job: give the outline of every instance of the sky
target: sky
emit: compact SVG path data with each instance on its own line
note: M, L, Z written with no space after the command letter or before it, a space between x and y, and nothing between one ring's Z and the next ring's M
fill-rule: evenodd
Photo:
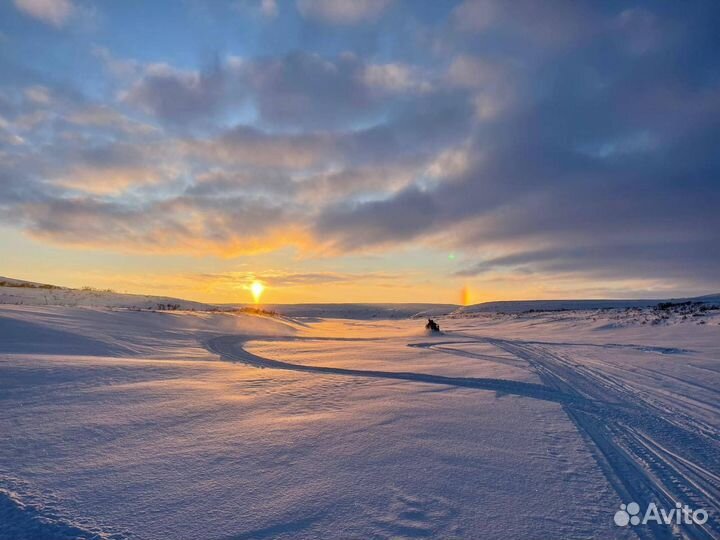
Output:
M247 302L255 279L266 284L264 302L477 302L500 299L669 297L720 292L720 3L713 1L597 1L474 0L437 2L406 0L125 0L3 0L0 13L0 275L70 286L88 286L217 302Z

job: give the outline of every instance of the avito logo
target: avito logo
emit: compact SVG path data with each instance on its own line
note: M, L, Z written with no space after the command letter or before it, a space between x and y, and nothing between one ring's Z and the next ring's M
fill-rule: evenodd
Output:
M653 523L670 525L674 524L701 525L707 522L708 518L708 512L703 509L692 510L688 505L684 505L680 502L676 503L675 507L669 511L663 508L659 508L655 503L650 503L640 518L641 508L639 504L635 502L620 505L620 509L614 514L614 521L617 526L634 526L642 524Z

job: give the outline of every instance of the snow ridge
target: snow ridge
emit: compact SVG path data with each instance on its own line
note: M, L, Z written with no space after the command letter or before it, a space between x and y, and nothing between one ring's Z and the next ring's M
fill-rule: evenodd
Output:
M0 488L0 540L123 540L127 537L119 533L109 533L88 525L73 523L58 514L46 505L39 505L25 500L16 492Z

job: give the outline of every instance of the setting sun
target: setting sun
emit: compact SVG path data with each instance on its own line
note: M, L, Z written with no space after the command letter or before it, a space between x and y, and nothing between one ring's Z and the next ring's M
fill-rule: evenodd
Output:
M259 281L255 281L250 285L250 290L256 304L259 303L260 298L266 287Z

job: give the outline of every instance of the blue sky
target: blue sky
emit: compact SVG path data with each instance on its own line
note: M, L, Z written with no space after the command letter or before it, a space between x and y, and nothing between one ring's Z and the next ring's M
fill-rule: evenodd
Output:
M132 1L14 0L0 4L0 239L6 255L1 273L26 279L162 293L216 301L242 301L248 298L248 284L257 278L267 284L267 301L456 301L467 286L471 301L515 298L661 296L717 292L720 257L720 54L720 6L715 2L597 2L337 0Z

